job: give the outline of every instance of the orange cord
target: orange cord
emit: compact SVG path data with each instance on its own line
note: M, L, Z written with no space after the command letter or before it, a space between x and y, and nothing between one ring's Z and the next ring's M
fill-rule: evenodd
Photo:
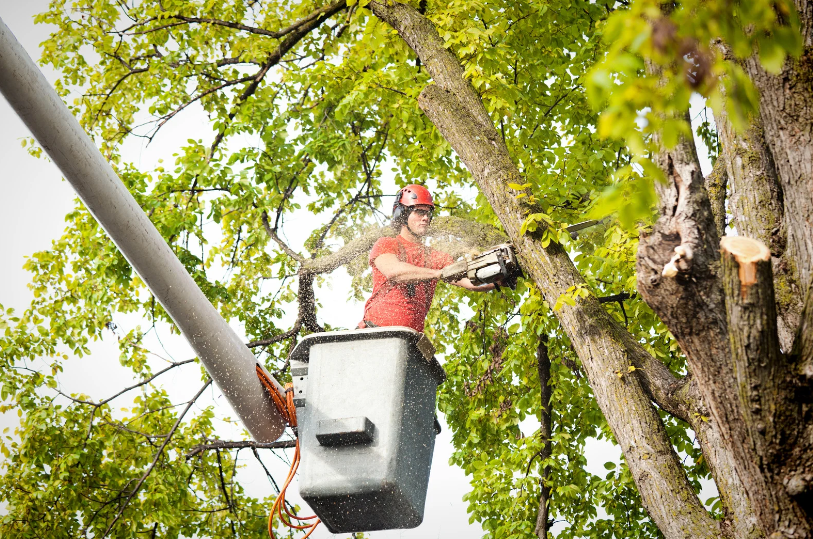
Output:
M288 475L279 494L272 507L268 522L268 532L270 537L274 539L273 522L275 514L279 516L280 521L289 528L309 531L300 539L305 539L310 536L321 521L316 516L300 517L290 511L285 503L285 494L297 471L300 461L300 444L297 436L294 457ZM268 390L280 415L284 418L288 426L297 428L296 410L293 401L293 384L289 383L285 385L285 396L281 395L262 369L257 364L256 371L259 379ZM317 519L314 523L300 524L294 524L291 519L299 521Z

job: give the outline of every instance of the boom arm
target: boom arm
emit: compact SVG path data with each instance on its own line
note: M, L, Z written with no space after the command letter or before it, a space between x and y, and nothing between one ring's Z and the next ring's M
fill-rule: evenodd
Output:
M255 440L259 442L275 441L284 430L284 422L256 374L256 358L207 299L107 162L2 20L0 18L0 91L67 179L83 202L178 326L211 376Z

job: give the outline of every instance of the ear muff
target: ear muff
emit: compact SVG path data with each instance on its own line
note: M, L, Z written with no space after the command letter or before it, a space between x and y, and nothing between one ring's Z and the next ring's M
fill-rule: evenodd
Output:
M393 211L391 223L392 228L397 232L400 232L401 226L405 223L408 216L408 208L401 203L401 199L403 192L403 188L395 194L395 201L393 205Z
M400 205L394 210L392 217L391 225L396 232L400 231L402 225L406 222L406 218L408 217L407 208Z

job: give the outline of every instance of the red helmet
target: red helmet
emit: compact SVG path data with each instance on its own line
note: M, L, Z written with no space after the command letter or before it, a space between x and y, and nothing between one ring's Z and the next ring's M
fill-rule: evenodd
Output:
M398 205L407 206L426 205L431 206L434 210L434 205L431 193L428 189L420 185L416 185L412 184L405 187L400 190L394 205L394 210Z
M435 206L430 191L426 188L420 185L408 185L400 190L396 195L396 199L393 206L393 213L392 226L397 230L404 224L409 213L408 208L420 205L430 206L434 210Z

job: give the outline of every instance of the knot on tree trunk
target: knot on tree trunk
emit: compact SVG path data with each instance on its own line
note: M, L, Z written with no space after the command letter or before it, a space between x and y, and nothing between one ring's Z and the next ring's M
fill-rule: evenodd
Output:
M665 277L675 277L679 271L685 272L689 270L690 262L693 257L693 251L690 245L686 244L682 244L675 247L673 256L670 260L664 267L661 274Z

